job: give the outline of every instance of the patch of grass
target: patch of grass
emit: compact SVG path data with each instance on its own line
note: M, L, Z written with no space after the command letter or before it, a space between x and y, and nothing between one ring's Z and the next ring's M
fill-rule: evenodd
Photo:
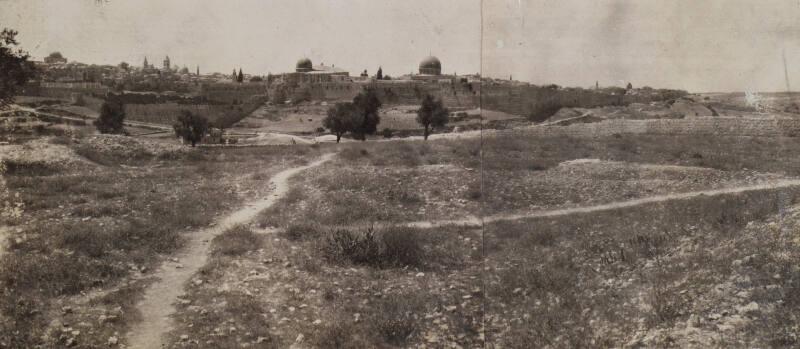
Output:
M0 168L5 168L4 172L6 175L35 177L42 176L49 176L60 172L61 170L60 166L54 164L38 161L27 161L7 160L1 160Z
M234 256L239 256L245 253L259 249L262 245L263 241L263 237L255 233L250 228L240 225L230 229L214 238L212 242L213 246L213 254L217 255Z
M402 346L408 343L411 338L417 333L421 326L421 319L424 315L427 302L424 295L420 293L402 293L400 294L392 294L381 300L375 305L375 311L370 319L371 327L371 331L376 334L386 342L392 345Z
M284 230L281 231L280 235L287 239L291 241L298 241L314 239L320 236L322 228L318 224L300 223L292 224Z

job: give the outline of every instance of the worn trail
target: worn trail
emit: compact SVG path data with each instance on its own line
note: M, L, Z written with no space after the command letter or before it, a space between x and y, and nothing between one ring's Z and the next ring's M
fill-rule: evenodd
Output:
M165 263L153 274L158 279L145 292L144 298L137 306L142 315L141 321L133 326L127 337L128 348L152 349L160 348L164 345L163 336L173 328L171 316L176 310L174 303L183 292L185 283L206 263L210 250L210 243L212 239L233 226L246 223L255 218L258 213L270 207L286 195L289 190L289 179L296 174L305 170L318 166L330 160L335 154L331 153L323 156L318 160L307 165L288 169L278 173L270 179L270 185L273 189L268 197L249 203L243 208L228 215L212 227L195 232L188 236L189 240L185 249L176 256L180 261L183 267L177 269L175 264Z
M702 196L719 196L747 192L800 186L800 179L784 179L751 185L708 190L661 195L597 205L571 208L538 211L515 214L502 214L487 216L482 218L473 216L454 220L423 221L409 222L404 224L413 227L426 228L449 225L458 225L479 226L486 223L534 218L564 216L574 214L597 212L616 209L677 200L685 200Z

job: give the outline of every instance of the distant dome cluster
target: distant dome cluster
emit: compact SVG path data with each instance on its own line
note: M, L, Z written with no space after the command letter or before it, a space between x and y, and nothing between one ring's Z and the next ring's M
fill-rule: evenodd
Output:
M419 74L430 75L441 75L441 63L439 59L433 56L430 56L425 58L420 62L419 67Z
M419 64L419 75L441 75L442 68L441 67L441 61L437 57L433 56L428 56L422 60ZM301 73L314 71L314 67L312 61L307 58L300 58L296 64L295 71Z
M311 60L307 58L301 58L296 64L296 72L309 72L313 70L313 65Z

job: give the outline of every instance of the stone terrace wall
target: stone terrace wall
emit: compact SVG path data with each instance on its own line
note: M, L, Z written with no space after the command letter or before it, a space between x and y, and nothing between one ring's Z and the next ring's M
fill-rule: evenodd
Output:
M616 119L593 123L578 123L565 126L540 126L527 129L523 132L547 135L561 135L579 137L597 137L610 136L616 134L642 134L665 135L675 134L686 135L759 136L786 136L793 137L800 136L800 119L778 118L750 118L728 117L699 117L701 118L633 120Z

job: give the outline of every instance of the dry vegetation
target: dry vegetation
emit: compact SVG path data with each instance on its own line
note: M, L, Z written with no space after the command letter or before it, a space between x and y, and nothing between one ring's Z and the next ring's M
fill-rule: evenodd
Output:
M265 193L264 181L271 173L317 151L309 148L284 149L188 150L180 147L156 144L131 138L102 136L77 139L62 137L22 144L14 151L27 152L24 156L6 156L3 160L6 208L2 220L11 233L0 263L0 282L2 289L0 315L0 347L23 347L68 345L95 347L123 334L128 322L136 318L134 306L137 295L148 282L147 275L167 255L181 247L184 233L213 222L218 214L238 205L240 201Z
M170 334L170 346L179 348L444 347L563 348L602 347L797 347L800 309L797 261L800 255L795 188L696 198L565 216L494 222L483 227L450 225L433 228L411 228L404 223L590 205L670 193L745 185L800 174L800 143L793 138L708 137L631 135L592 138L530 137L522 130L479 139L377 142L277 147L188 149L122 137L51 138L13 146L25 155L3 161L7 201L2 218L11 236L0 267L1 297L0 347L106 346L113 337L121 341L128 325L137 318L134 306L155 266L181 247L185 232L213 223L219 214L268 193L267 179L280 169L296 165L325 152L338 151L336 159L292 178L290 192L251 224L234 227L213 240L209 263L185 285L186 295L177 301L176 327Z

